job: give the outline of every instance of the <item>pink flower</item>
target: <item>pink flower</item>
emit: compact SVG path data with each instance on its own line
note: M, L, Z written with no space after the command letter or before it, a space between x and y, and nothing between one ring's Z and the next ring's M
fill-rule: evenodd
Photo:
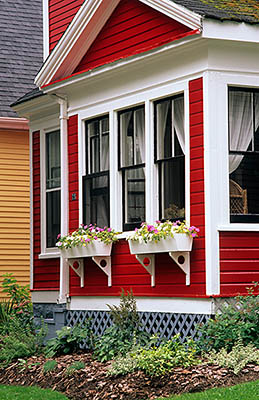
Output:
M58 234L57 237L58 240L61 236L61 234Z
M191 235L192 237L196 237L197 236L196 233L192 233Z
M110 228L108 228L107 231L110 232L113 230Z
M90 240L91 239L87 238L86 237L85 242L89 242Z

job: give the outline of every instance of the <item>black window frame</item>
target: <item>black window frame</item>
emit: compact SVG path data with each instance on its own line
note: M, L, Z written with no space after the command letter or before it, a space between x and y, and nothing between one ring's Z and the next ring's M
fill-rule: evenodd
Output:
M85 158L86 174L82 177L83 195L83 221L85 225L92 224L97 224L96 218L92 219L94 207L94 205L91 199L96 196L99 195L105 196L105 204L107 204L107 221L104 226L110 226L110 180L109 157L109 149L108 152L108 170L101 170L100 143L100 125L103 120L108 119L108 132L102 136L108 136L109 140L108 144L110 148L110 128L109 113L101 116L95 117L85 121ZM93 158L92 151L92 145L89 150L88 139L88 125L93 122L97 122L99 127L98 129L98 133L94 136L98 138L98 159L99 163L98 167L99 171L95 172L92 172L92 162ZM101 178L102 177L107 177L107 184L106 189L102 188L93 188L93 184L95 179ZM90 186L89 203L90 210L88 210L91 220L87 221L87 186L91 185ZM90 139L94 139L93 135Z
M158 147L157 116L157 105L163 102L168 101L172 102L174 100L178 98L184 98L184 93L180 93L175 95L165 97L158 100L154 101L154 162L158 167L158 179L159 201L159 220L164 221L167 219L162 216L163 212L162 195L162 165L169 163L178 159L183 160L184 168L184 180L183 187L184 189L183 194L184 204L184 208L186 208L185 193L185 183L186 179L185 164L185 154L171 156L171 157L158 158ZM180 217L179 216L174 218L170 218L171 221L175 221L177 220L184 221L186 216ZM172 125L172 120L171 123Z
M254 150L238 151L231 150L230 145L231 142L230 137L230 102L229 100L231 92L247 92L253 94L253 113L252 117L253 123L253 139L256 133L255 128L255 105L254 96L256 92L259 96L259 89L253 88L233 86L228 86L228 156L233 155L241 155L251 157L255 155L259 157L259 151ZM230 223L259 223L259 214L231 214L230 203L230 192L229 194L229 213ZM229 181L230 179L230 174L229 175Z
M143 109L145 117L145 105L134 106L123 110L118 112L118 151L118 169L122 174L122 199L123 207L122 205L123 219L123 231L130 231L140 227L143 221L135 222L126 222L126 204L125 206L126 200L126 172L130 170L134 170L142 168L145 170L145 163L140 163L124 166L122 166L121 141L121 130L120 117L123 113L130 112L134 112L138 110ZM146 180L144 179L144 210L146 214L145 202L146 198ZM132 146L134 153L134 140Z

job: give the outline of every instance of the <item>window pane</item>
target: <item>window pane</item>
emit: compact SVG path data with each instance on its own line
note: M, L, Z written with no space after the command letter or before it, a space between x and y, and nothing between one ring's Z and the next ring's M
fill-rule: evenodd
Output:
M105 171L109 170L109 136L107 135L103 135L101 141L101 171Z
M243 156L239 156L239 165L237 169L230 175L230 206L231 222L240 222L244 221L244 217L247 217L252 214L255 215L259 215L259 155L255 153L255 154L248 153ZM241 215L241 219L236 217Z
M162 159L167 158L172 156L172 123L171 100L163 101L156 104L157 128L156 126L157 134L157 159L161 160Z
M109 226L109 190L108 173L97 177L90 177L88 176L84 178L84 222L87 224L96 224L100 227Z
M124 175L125 203L125 224L138 224L145 220L145 177L144 168L137 168L124 171ZM131 229L131 227L128 228Z
M135 120L135 146L134 150L135 154L135 160L134 164L141 164L145 162L145 117L144 108L140 108L142 109L138 109L134 112Z
M46 206L47 228L47 247L55 247L55 245L57 241L57 236L60 232L60 217L61 213L60 208L60 190L56 190L58 191L53 191L46 193Z
M58 130L54 132L48 133L46 135L46 188L48 189L60 187L60 134Z
M130 165L134 165L134 153L133 149L134 141L133 118L133 111L128 111L120 114L120 136L121 158L121 167L130 166Z
M160 183L160 219L170 219L185 218L185 172L184 155L167 161L162 162L159 169Z
M229 147L231 151L242 151L253 150L253 94L249 92L241 91L229 91L229 127L230 145ZM236 166L234 159L230 158L230 169L231 173L235 168Z

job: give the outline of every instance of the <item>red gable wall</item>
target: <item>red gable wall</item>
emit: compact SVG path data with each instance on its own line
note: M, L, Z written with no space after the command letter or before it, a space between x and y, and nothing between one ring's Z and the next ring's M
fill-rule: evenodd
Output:
M158 12L150 7L137 0L121 0L121 1L99 34L96 39L79 64L73 73L83 72L111 62L149 50L178 39L187 35L193 32L187 27Z
M70 23L81 6L85 0L49 0L49 47L50 53L60 39Z

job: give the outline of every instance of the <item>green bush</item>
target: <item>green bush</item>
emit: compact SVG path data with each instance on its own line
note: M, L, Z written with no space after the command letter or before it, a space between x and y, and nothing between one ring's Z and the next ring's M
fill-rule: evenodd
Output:
M247 296L238 296L236 299L239 309L232 305L226 306L223 308L221 313L216 314L215 319L210 319L206 325L198 328L201 335L198 341L199 346L201 350L206 351L214 350L218 351L222 348L226 348L229 352L240 338L245 346L251 342L255 347L259 348L259 337L258 333L259 321L259 295L255 295L255 291L258 287L257 283L253 288L250 288Z
M214 350L210 350L212 351L206 355L208 363L216 364L222 367L226 367L232 369L235 374L238 374L246 365L250 363L254 363L259 364L259 350L254 346L251 343L245 346L243 345L240 339L232 348L232 349L229 353L226 348L222 348L218 353Z
M66 373L67 375L71 375L76 371L78 371L85 368L85 363L82 361L77 361L73 363L66 369Z
M48 360L44 363L43 368L43 373L46 373L54 371L57 367L57 361L53 360Z
M176 366L182 366L187 367L193 365L198 364L199 360L196 353L196 347L194 341L189 340L184 344L180 343L179 335L175 335L174 338L161 344L160 346L153 346L150 348L142 348L139 346L134 350L130 352L124 357L119 357L114 360L108 372L111 375L115 375L126 374L135 370L143 370L147 375L154 376L160 376L165 374Z
M70 354L79 350L81 345L86 344L89 348L93 348L93 340L94 340L89 321L83 325L75 325L73 328L66 326L56 332L57 337L51 339L46 343L45 354L48 357L53 357L57 355L66 354Z
M108 305L111 311L111 315L113 323L111 327L107 328L103 335L96 339L94 350L94 355L99 361L104 362L112 359L120 354L123 355L127 354L135 344L145 345L149 342L150 335L142 330L141 327L137 311L136 302L132 292L127 292L127 294L122 290L119 306L114 306Z

